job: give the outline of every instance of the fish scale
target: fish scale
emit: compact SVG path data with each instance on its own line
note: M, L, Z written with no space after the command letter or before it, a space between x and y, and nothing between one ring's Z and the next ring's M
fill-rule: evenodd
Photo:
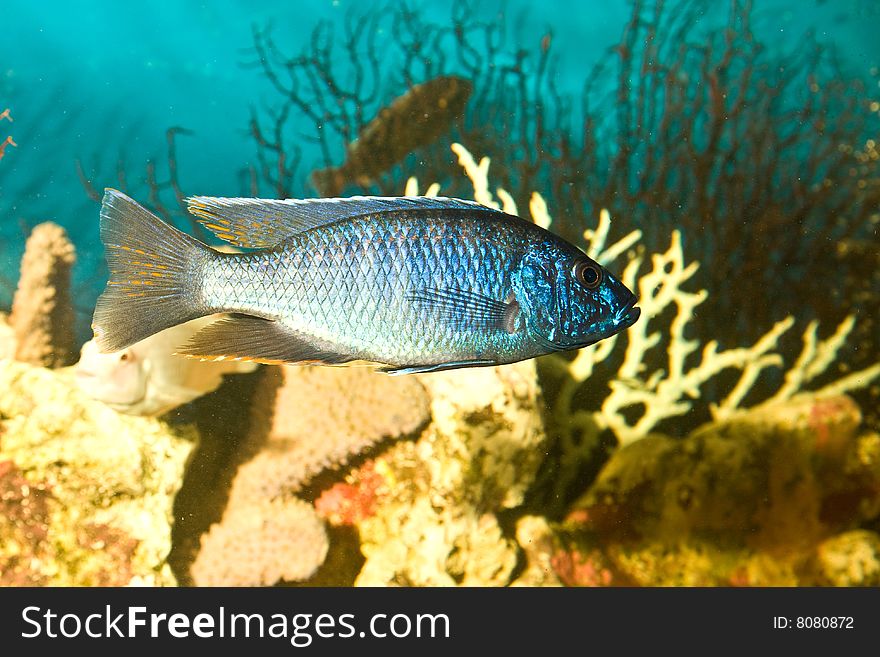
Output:
M473 219L465 216L452 220L438 215L416 217L403 211L396 216L384 218L381 232L376 230L377 217L366 216L339 226L320 227L290 238L270 252L241 259L235 255L221 258L204 273L203 303L212 309L277 317L295 331L337 343L358 359L405 363L419 363L427 351L454 359L473 353L475 347L491 358L503 349L517 348L520 339L498 330L475 336L464 322L437 322L436 312L405 298L407 294L426 288L466 289L500 300L510 294L511 282L502 263L521 255L525 243L496 222L488 221L474 230ZM394 344L388 344L387 335L398 336ZM439 330L425 332L425 326L439 326Z
M377 308L372 304L376 297L370 285L360 288L358 298L363 306L365 318L364 332L371 335L375 344L379 334L388 334L369 317L377 314L383 317L392 333L401 336L399 357L414 360L427 350L436 350L452 358L462 356L461 334L463 327L461 322L437 322L431 311L406 299L404 294L426 288L443 288L468 289L492 297L501 296L503 282L480 274L496 271L492 265L481 270L476 267L477 254L474 248L461 248L461 224L449 224L431 217L425 225L406 223L405 217L401 223L388 232L402 231L403 240L383 240L367 258L374 266L378 265L382 271L375 277L370 276L367 282L374 281L383 292L378 296L388 302ZM425 326L434 326L440 330L424 332ZM392 261L400 266L399 272L393 271ZM505 255L499 251L496 261L500 262ZM385 357L393 357L386 352Z

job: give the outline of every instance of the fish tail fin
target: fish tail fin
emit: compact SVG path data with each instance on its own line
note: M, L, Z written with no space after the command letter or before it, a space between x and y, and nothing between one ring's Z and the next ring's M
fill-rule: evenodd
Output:
M313 171L310 177L311 184L318 192L323 197L336 197L340 195L345 184L344 175L341 168L337 167L330 167Z
M167 328L212 312L200 299L199 283L206 263L216 255L210 248L166 223L123 193L107 188L105 192L100 213L101 221L100 232L110 272L110 278L96 305L92 325L97 345L102 352L118 351Z

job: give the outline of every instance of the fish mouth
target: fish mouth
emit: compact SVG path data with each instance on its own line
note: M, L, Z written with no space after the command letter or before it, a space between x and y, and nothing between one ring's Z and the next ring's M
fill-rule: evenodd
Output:
M631 300L625 305L619 309L615 316L615 323L619 329L627 328L636 322L640 316L642 310L635 305L638 303L638 298L633 296Z
M85 387L91 386L89 385L100 380L101 374L99 371L90 369L77 365L75 370L74 379L78 385Z

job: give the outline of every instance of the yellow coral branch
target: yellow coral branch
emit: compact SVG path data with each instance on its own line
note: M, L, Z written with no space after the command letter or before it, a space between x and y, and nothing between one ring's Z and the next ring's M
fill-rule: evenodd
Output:
M410 176L407 180L405 187L404 194L406 196L419 196L419 187L417 178L414 176ZM438 195L440 190L440 184L435 182L430 185L422 195L429 197L434 197Z
M821 397L829 397L850 392L854 390L863 389L876 380L880 380L880 363L850 374L819 389L812 394Z
M450 147L458 157L459 163L464 169L467 176L471 181L474 187L474 200L483 205L497 209L500 209L499 203L495 202L489 189L488 180L488 171L490 163L490 158L486 157L482 157L478 165L468 150L460 144L454 143Z
M552 221L546 202L542 196L537 192L533 192L530 201L529 211L533 222L540 227L547 229L551 225Z
M807 383L818 375L825 372L835 359L839 350L854 327L855 320L854 316L848 316L838 327L835 333L825 341L817 341L818 322L814 321L810 322L803 335L803 349L793 368L787 372L784 383L776 395L769 399L769 403L788 399Z
M515 202L512 196L505 190L499 187L496 191L498 198L502 201L501 209L505 212L512 215L518 215L518 210Z
M598 226L594 229L585 229L582 236L589 247L586 254L595 260L604 248L611 223L610 214L607 209L600 210Z
M817 337L818 322L813 321L809 323L802 336L803 346L801 353L795 363L786 373L783 384L775 394L755 407L763 407L787 401L805 393L804 386L819 375L823 374L833 365L839 352L855 325L855 317L851 315L843 320L832 336L820 342ZM863 388L880 377L880 363L831 382L818 390L809 391L809 394L819 397L839 395ZM726 419L739 410L742 395L735 399L729 399L722 404L711 409L715 419ZM784 333L794 322L789 317L788 324L782 329Z
M601 209L599 217L599 223L596 229L586 229L583 233L583 237L588 246L586 254L601 264L606 265L614 260L640 240L642 235L641 230L634 230L607 248L605 246L611 224L611 217L607 209Z

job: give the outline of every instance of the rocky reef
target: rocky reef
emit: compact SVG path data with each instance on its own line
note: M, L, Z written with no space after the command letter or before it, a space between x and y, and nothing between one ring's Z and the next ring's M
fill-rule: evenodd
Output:
M491 586L508 584L518 563L519 549L503 525L500 515L520 506L540 464L545 434L538 410L541 398L532 361L509 366L431 374L420 377L431 397L432 422L415 441L401 442L350 475L347 483L319 498L318 509L334 523L351 523L358 528L366 561L356 580L357 585L406 585L429 586L468 585Z
M849 397L818 398L806 396L705 425L681 440L655 434L616 451L564 521L556 524L534 517L520 520L519 537L529 545L529 578L544 576L569 585L651 585L672 586L877 585L880 569L879 534L869 529L880 513L880 434L861 430L861 412Z
M393 378L362 368L268 368L256 383L247 436L219 479L230 482L223 515L201 537L188 571L195 585L263 585L286 582L386 585L507 584L518 562L518 546L502 527L499 514L519 506L539 464L544 433L538 408L540 397L533 362L514 366Z
M223 497L216 520L192 537L188 556L172 571L168 555L184 539L172 536L180 489L205 466L194 448L218 437L198 430L180 414L157 419L124 415L88 397L76 387L72 367L53 370L4 359L0 363L0 578L3 585L221 585L324 584L448 586L775 585L877 586L880 581L880 434L865 429L860 408L847 395L800 395L718 418L681 439L654 433L618 448L563 518L528 513L524 501L541 482L535 476L547 455L542 398L534 363L393 378L361 368L268 368L227 383L211 396L215 404L231 405L243 386L254 390L227 463L203 485ZM211 405L194 406L196 417ZM200 500L207 490L188 493Z
M361 368L274 367L262 373L256 383L248 426L238 451L220 477L230 487L222 517L202 537L189 573L195 585L270 585L282 581L291 582L309 579L325 560L329 543L324 524L311 504L318 477L331 474L371 448L417 432L428 420L428 400L423 387L414 378L392 378Z
M166 560L171 547L172 506L197 435L191 426L174 427L153 419L124 416L82 394L75 386L71 370L50 370L4 359L0 361L0 585L71 585L75 586L172 585L176 583Z

